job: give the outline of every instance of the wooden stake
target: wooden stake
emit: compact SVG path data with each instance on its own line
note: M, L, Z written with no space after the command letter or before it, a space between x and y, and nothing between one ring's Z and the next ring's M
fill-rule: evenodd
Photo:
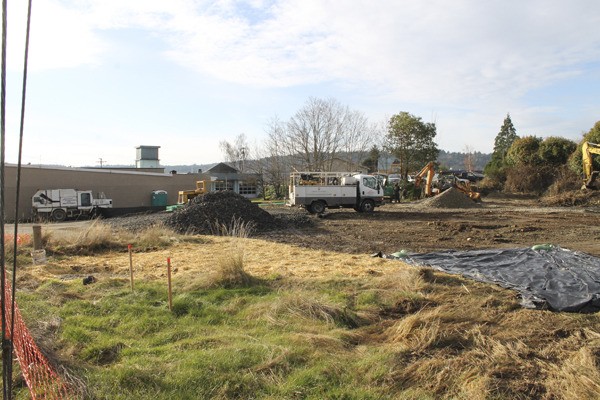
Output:
M42 229L41 225L32 225L33 235L33 242L34 250L41 250L42 248Z
M130 282L131 290L133 293L134 289L134 277L133 272L132 253L132 245L130 244L128 244L129 259L130 263L129 267L130 273Z
M170 258L171 257L167 258L168 278L168 303L169 309L171 312L172 308L172 294L171 275L171 262Z

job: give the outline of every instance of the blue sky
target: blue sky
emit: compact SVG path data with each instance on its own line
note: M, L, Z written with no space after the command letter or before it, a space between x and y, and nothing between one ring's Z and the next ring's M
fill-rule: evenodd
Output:
M137 145L159 145L163 165L213 163L223 159L218 143L245 134L251 147L260 146L269 120L276 116L287 121L310 97L331 98L365 114L372 123L382 125L392 115L404 110L438 126L436 141L441 149L452 151L474 150L491 153L495 137L508 111L519 135L560 136L578 141L600 118L600 4L595 0L485 0L336 1L332 0L247 1L147 0L34 0L32 26L23 161L31 164L98 165L99 158L110 164L134 164ZM25 20L23 3L9 0L8 28L7 131L6 161L16 162Z

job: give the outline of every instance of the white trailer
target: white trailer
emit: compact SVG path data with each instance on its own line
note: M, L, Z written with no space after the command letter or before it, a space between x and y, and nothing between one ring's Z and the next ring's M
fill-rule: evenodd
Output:
M372 212L378 206L383 205L383 189L375 176L357 173L339 172L295 172L290 175L289 196L288 204L292 206L300 206L310 212L319 214L324 212L326 208L352 208L360 212Z
M94 198L91 190L61 189L43 189L36 192L32 198L32 206L35 215L43 218L50 219L58 222L66 220L68 217L91 216L96 216L100 214L101 209L112 208L112 200L105 198L104 194L100 193L97 198Z

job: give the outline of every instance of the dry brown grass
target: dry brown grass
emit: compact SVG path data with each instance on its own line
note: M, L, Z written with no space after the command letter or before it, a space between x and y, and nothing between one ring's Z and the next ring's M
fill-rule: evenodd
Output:
M281 321L285 321L286 318L297 319L314 320L350 328L355 328L363 324L364 320L359 317L359 315L349 310L342 304L337 304L319 297L315 293L307 292L298 292L294 294L282 297L273 303L269 318L272 322Z
M255 224L250 221L245 222L240 218L234 218L227 224L222 223L218 223L213 224L211 231L214 235L234 237L237 238L247 238L251 236L255 229Z
M93 255L105 252L116 251L122 251L127 248L127 244L133 244L137 251L149 251L170 246L173 242L177 241L182 237L164 226L155 226L135 233L123 230L115 230L97 218L87 228L82 231L64 232L60 235L56 235L50 230L44 230L42 240L44 247L50 253L64 255Z
M561 359L555 364L548 365L549 375L547 382L548 390L554 393L559 397L566 398L589 399L598 398L600 391L600 333L587 329L581 332L586 345L569 353L561 354Z
M233 240L228 250L221 253L218 259L214 269L207 282L207 286L212 287L222 287L227 288L244 287L251 286L259 281L246 271L244 265L244 248L242 243Z
M214 233L229 238L229 248L219 254L215 269L210 276L207 282L207 286L230 288L250 286L260 281L245 271L245 241L251 234L254 228L253 224L242 221L241 218L233 218L229 224L216 224L213 228Z
M377 382L414 393L414 398L491 399L503 398L542 399L600 399L600 316L593 314L584 315L521 309L515 292L431 270L412 267L398 261L314 250L254 239L204 236L196 243L181 241L170 247L134 254L134 271L138 280L166 279L166 257L172 258L175 290L183 291L205 283L219 269L232 280L215 279L223 286L229 282L248 284L240 273L285 288L286 294L278 297L268 306L248 312L248 318L268 316L267 321L282 327L293 323L307 327L295 335L298 345L311 345L318 354L333 354L343 357L361 357L370 349L377 349L389 356L385 375ZM95 274L100 279L124 279L128 277L129 258L126 252L112 252L89 256L51 257L47 266L30 266L27 277L28 282L42 282L48 278L70 274ZM322 296L316 289L336 280L355 283L354 305ZM284 348L257 369L285 368L287 353Z

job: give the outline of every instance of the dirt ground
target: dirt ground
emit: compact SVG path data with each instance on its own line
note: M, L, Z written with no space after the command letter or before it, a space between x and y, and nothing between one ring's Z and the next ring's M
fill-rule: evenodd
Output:
M525 196L496 194L484 197L479 206L464 208L439 208L427 207L423 201L397 204L386 204L369 214L359 213L351 209L339 209L329 210L321 217L308 214L305 210L281 206L264 207L267 211L290 222L288 228L280 228L251 235L257 238L318 250L325 250L350 254L371 254L381 252L388 254L402 250L413 252L429 252L433 251L529 247L533 245L549 243L564 248L600 256L600 203L596 201L584 206L558 207L546 207L538 198ZM126 218L112 218L105 221L115 227L139 230L165 219L170 214L162 213ZM53 231L55 235L86 229L91 221L72 221L58 224L54 223L46 224L43 229ZM30 233L30 224L21 224L20 232ZM7 232L12 232L13 227L9 225Z
M388 254L401 250L424 252L453 249L457 250L529 247L533 245L549 243L563 248L580 251L600 256L600 206L546 207L536 198L512 195L491 195L484 198L480 207L455 209L441 208L428 208L419 203L386 204L370 214L358 213L350 209L330 210L321 218L314 216L312 226L261 234L262 238L309 248L356 254L381 252ZM282 211L266 209L274 213Z

